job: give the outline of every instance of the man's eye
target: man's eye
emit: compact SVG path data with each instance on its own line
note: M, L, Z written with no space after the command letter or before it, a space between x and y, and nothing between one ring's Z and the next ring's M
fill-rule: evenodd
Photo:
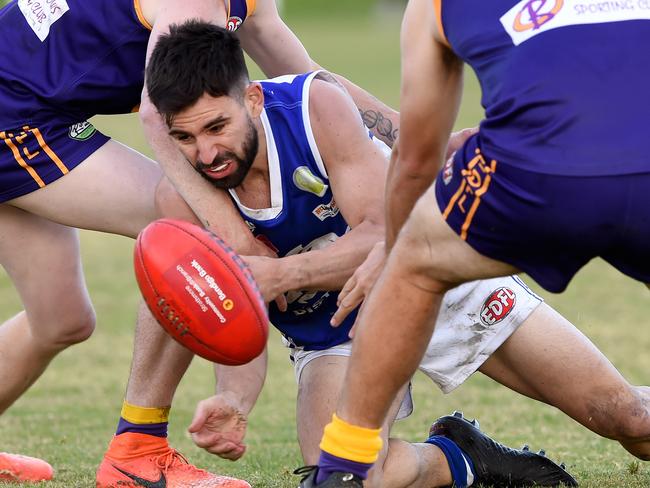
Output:
M214 125L209 128L209 132L212 133L219 133L223 129L223 125Z
M190 136L186 134L176 134L174 137L177 141L182 142L186 142L190 140Z

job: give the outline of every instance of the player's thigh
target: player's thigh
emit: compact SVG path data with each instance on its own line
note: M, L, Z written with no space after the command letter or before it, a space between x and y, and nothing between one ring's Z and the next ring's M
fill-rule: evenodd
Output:
M94 321L92 308L85 285L79 251L78 233L75 229L58 224L5 204L0 206L0 262L7 272L19 293L32 327L47 326L52 323L57 323L74 328L82 327Z
M405 272L430 277L436 281L453 285L468 281L512 274L518 271L511 265L489 258L477 252L456 234L443 219L436 202L435 188L433 184L418 201L399 235L393 251L405 268Z
M517 391L555 406L589 428L604 435L615 434L634 411L643 411L642 400L637 393L593 343L568 321L547 305L543 304L535 310L525 322L479 369L485 374Z
M155 195L156 187L162 176L162 172L158 164L139 153L113 140L109 140L70 172L44 187L7 202L10 204L59 223L75 227L102 231L134 237L148 223L156 218Z

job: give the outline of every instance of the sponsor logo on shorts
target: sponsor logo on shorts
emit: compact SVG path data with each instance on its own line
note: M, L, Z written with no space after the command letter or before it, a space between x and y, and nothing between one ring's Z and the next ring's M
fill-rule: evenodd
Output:
M237 30L241 25L243 21L240 17L236 16L231 16L227 21L226 25L226 29L229 31L233 32Z
M501 287L492 292L485 301L480 312L480 318L482 323L487 326L491 326L500 322L506 318L516 305L516 294L512 289L505 287Z
M320 197L324 196L329 186L325 184L322 179L312 173L312 171L306 166L300 166L293 171L293 181L296 187L302 190L316 195Z
M75 140L79 141L83 141L87 140L93 136L96 132L95 128L90 122L84 121L70 126L69 131L69 137Z
M512 40L514 45L518 45L537 35L552 29L575 25L593 24L633 20L650 19L650 0L521 0L500 18L500 22Z
M49 34L51 26L63 16L70 8L65 0L18 0L17 4L29 25L41 42L45 41Z
M314 208L312 212L321 222L328 218L337 216L340 211L333 198L328 204L321 204Z

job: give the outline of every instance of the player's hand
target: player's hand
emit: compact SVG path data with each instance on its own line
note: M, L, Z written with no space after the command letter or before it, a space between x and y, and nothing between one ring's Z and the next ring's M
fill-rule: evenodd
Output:
M447 146L445 158L446 161L453 156L456 151L461 148L464 143L472 136L478 133L478 127L474 127L472 128L466 128L456 132L453 132L450 137Z
M284 294L284 290L278 288L278 258L262 256L242 256L242 258L248 265L257 283L263 298L266 304L274 300L280 311L287 311L287 306L286 298Z
M334 327L339 326L343 321L366 297L377 280L385 262L386 256L385 242L381 241L374 245L365 261L359 266L348 280L339 294L337 304L338 308L331 319L330 324Z
M226 394L218 394L200 402L197 406L193 420L188 429L195 444L211 453L233 461L237 460L245 453L246 447L243 441L246 432L247 416L240 410L236 399Z

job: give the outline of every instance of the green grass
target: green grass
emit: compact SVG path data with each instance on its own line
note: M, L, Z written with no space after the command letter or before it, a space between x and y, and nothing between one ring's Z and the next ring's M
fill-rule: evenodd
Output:
M90 340L58 356L39 382L0 419L0 449L45 457L57 468L57 480L44 487L93 487L94 473L117 422L130 362L133 329L138 296L131 269L131 240L83 231L82 246L89 289L98 313L98 329ZM422 440L432 419L458 408L480 419L484 430L515 446L528 442L535 448L545 447L551 457L565 461L584 487L650 487L649 465L637 462L614 442L601 439L552 408L521 397L477 374L457 391L445 397L422 376L415 379L416 411L412 417L398 424L394 433L407 439ZM270 374L259 402L251 417L248 436L249 452L239 463L224 462L195 448L185 431L197 401L211 394L214 382L210 367L205 361L196 360L179 388L173 410L170 437L174 445L202 467L248 479L254 487L296 487L291 471L301 464L295 433L295 384L286 353L275 333L270 340ZM581 272L565 295L547 297L549 302L587 333L632 383L648 382L650 338L647 327L648 295L646 288L627 279L598 260ZM398 18L379 16L364 20L327 22L323 19L298 21L292 26L321 64L344 74L392 104L397 105L399 80ZM98 118L97 125L117 138L147 153L134 117ZM470 75L458 127L475 124L480 117L478 88ZM8 318L21 308L7 276L0 275L0 319Z

